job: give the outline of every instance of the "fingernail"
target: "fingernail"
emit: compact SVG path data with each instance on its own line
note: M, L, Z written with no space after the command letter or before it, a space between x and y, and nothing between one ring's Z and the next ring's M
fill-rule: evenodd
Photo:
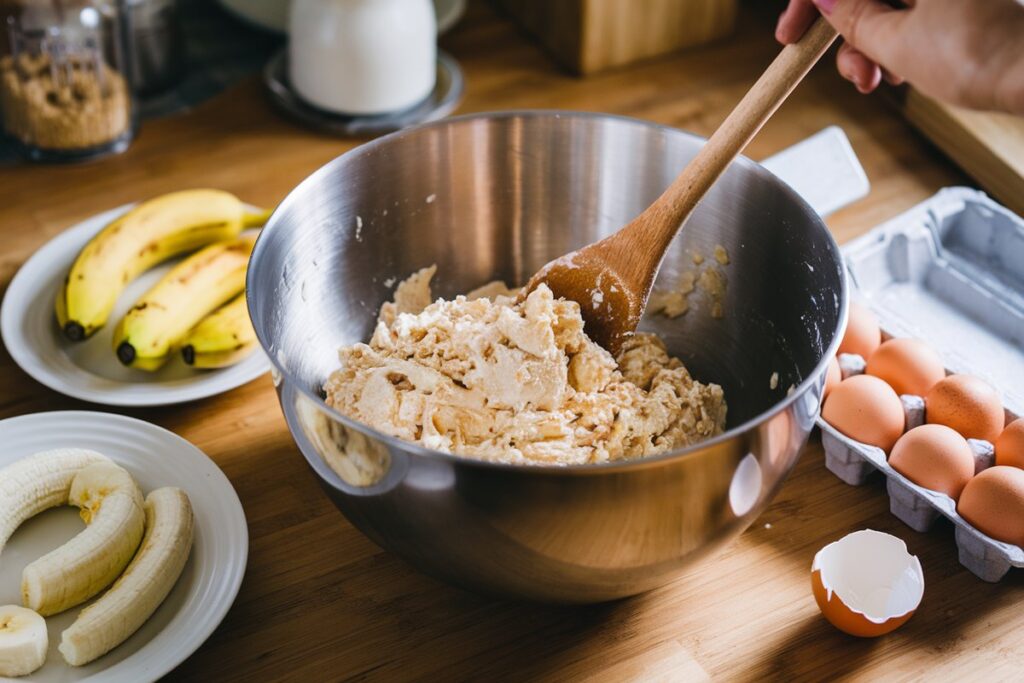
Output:
M828 15L832 13L838 0L813 0L815 5L823 14Z

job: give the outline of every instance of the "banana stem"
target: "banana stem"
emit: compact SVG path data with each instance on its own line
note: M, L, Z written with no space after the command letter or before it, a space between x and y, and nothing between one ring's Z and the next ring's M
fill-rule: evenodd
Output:
M263 209L252 213L246 212L243 216L243 223L246 228L250 227L263 226L269 218L273 211L273 209Z

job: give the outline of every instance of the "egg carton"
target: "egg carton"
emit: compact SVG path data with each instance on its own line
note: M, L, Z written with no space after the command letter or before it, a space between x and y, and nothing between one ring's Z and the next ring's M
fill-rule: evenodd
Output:
M1024 411L1024 221L980 192L968 188L948 188L903 214L883 224L842 248L854 298L871 308L878 317L885 337L914 337L927 341L943 359L948 372L978 375L1000 390L1009 422ZM974 528L957 513L955 501L947 495L918 486L889 466L884 451L843 436L819 417L827 468L847 484L861 485L878 470L886 477L891 513L916 531L925 532L942 516L953 522L960 563L980 579L997 583L1012 567L1024 567L1024 549L991 538ZM992 464L991 443L970 440L978 471ZM921 397L903 397L910 427L923 421ZM864 371L857 357L841 358L845 375Z

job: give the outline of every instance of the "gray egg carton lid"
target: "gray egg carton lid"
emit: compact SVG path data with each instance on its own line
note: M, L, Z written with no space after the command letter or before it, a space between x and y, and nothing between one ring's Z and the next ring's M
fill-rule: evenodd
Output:
M1005 407L1019 416L1024 410L1024 220L975 189L958 187L943 189L933 197L845 245L842 249L852 286L852 296L874 310L885 333L895 337L918 337L933 347L943 359L949 372L976 374L1001 390Z
M1001 390L1009 420L1024 412L1024 253L1024 221L980 192L968 188L949 188L846 245L843 250L852 288L852 296L874 310L887 337L917 337L928 342L941 356L949 372L977 374ZM956 503L949 496L916 485L888 465L884 451L841 435L819 417L827 468L847 484L862 485L877 469L886 477L892 514L912 528L923 533L942 515L954 523L960 563L984 581L997 582L1013 567L1024 567L1024 549L992 539L968 524L956 511Z

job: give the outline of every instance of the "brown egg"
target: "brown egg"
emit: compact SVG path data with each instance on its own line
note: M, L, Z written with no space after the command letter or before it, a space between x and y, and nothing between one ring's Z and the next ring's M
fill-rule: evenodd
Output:
M976 528L992 538L1019 546L1024 546L1024 469L997 465L982 471L969 482L962 492L957 508L962 517Z
M909 394L923 397L937 383L945 377L944 365L936 352L920 340L908 338L889 339L881 344L867 360L866 373L883 379L899 394Z
M837 353L859 354L866 359L879 347L881 341L881 334L879 324L874 314L866 307L851 300L846 331Z
M944 493L955 500L959 498L964 488L974 475L975 463L972 451L966 440L954 430L943 425L929 424L911 429L897 441L887 461L893 468L913 482L925 488Z
M995 461L997 465L1004 465L1024 468L1024 418L1018 418L1005 427L995 443Z
M998 392L983 380L969 375L951 375L938 382L925 396L927 423L943 424L954 429L966 438L981 439L994 443L1004 427L1004 412Z
M844 380L832 390L823 407L822 416L832 426L845 435L860 442L876 446L888 452L903 433L905 425L904 413L900 399L888 384L878 378L867 375L857 375Z
M827 397L832 390L842 381L842 377L841 370L839 366L837 358L834 356L830 358L827 368L824 390L824 397Z

